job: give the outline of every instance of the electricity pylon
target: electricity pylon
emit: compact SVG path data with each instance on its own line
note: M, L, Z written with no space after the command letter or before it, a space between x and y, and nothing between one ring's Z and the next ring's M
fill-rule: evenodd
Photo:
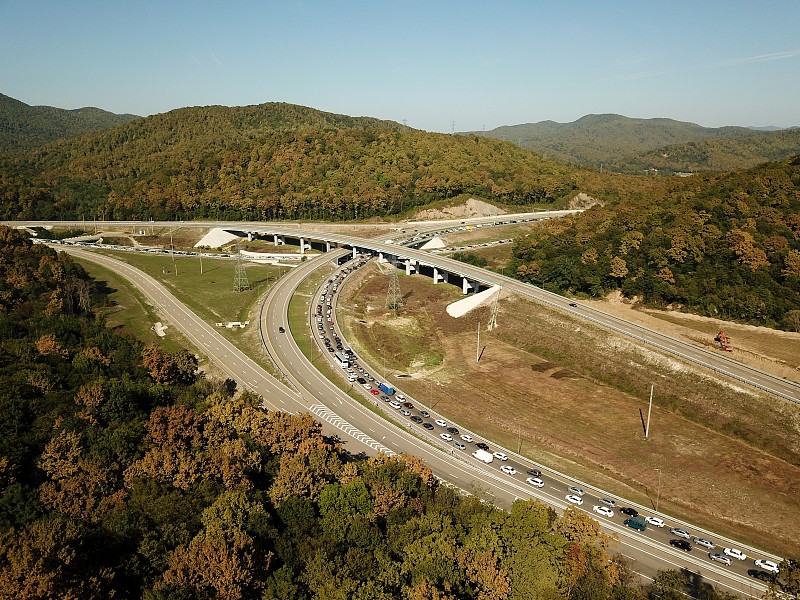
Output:
M402 307L402 302L403 302L400 290L398 273L396 268L392 268L389 274L390 280L386 305L387 308L394 311L396 315L398 309Z
M495 295L492 310L491 316L489 322L487 326L487 331L491 331L498 326L497 322L498 306L499 299L502 288L500 288Z
M237 246L237 254L233 290L236 292L250 290L250 285L247 276L240 248Z

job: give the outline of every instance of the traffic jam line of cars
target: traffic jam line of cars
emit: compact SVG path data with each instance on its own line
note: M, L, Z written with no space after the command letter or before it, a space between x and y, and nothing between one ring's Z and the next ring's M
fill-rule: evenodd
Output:
M471 455L487 465L497 460L501 463L499 471L508 476L515 476L519 472L515 466L508 464L508 456L500 451L491 451L487 443L475 440L471 434L463 433L440 417L430 421L431 415L426 409L417 409L411 401L388 384L377 381L367 370L358 364L358 359L349 348L344 348L341 339L336 334L331 316L331 302L341 280L354 269L363 265L368 260L362 258L358 263L339 272L324 285L316 315L321 339L331 353L335 344L337 351L348 358L348 366L344 369L349 382L359 384L374 397L379 398L414 424L420 426L429 432L436 432L437 427L441 430L437 435L442 441L452 446L450 452L467 451L467 444L473 444L476 449ZM740 549L724 547L722 552L712 552L718 547L713 541L691 534L683 528L673 527L670 531L669 545L685 552L690 552L696 547L708 553L709 560L728 566L735 560L743 561L748 558ZM623 517L623 525L643 533L649 527L662 528L667 525L662 518L654 516L640 516L637 510L631 507L618 507L615 500L603 497L599 499L600 504L592 506L591 511L606 519L614 519L616 509ZM748 575L763 581L770 581L779 571L779 565L773 561L764 559L755 559L754 563L757 568L748 570ZM545 481L539 468L525 469L525 482L533 488L541 489L545 487ZM580 486L567 486L565 499L570 505L583 506L585 492ZM327 318L333 341L327 337L322 319L323 303L327 309Z

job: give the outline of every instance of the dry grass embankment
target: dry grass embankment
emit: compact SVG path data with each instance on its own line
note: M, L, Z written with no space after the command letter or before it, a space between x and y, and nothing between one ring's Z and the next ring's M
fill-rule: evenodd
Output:
M661 472L659 509L729 536L785 555L800 556L800 407L726 382L601 330L518 297L504 295L500 301L498 329L480 334L485 349L479 364L475 362L477 321L488 322L486 307L460 319L450 318L443 308L461 295L454 286L432 285L428 279L401 276L400 285L407 303L396 318L384 308L389 279L370 266L346 285L338 314L347 336L370 363L380 369L384 361L394 383L457 422L506 447L517 449L538 461L650 506L656 502L659 468ZM646 415L650 383L656 384L650 439L644 440L641 414Z

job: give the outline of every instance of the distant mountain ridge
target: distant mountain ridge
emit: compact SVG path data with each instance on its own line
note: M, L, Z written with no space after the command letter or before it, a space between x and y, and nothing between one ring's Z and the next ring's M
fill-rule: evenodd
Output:
M0 93L0 150L23 151L30 150L54 141L103 130L141 118L131 114L115 114L98 108L88 107L72 110L63 109L47 106L32 106Z
M724 171L750 167L761 163L778 160L800 153L800 129L753 128L733 126L709 128L692 123L665 118L643 119L631 118L616 114L591 114L569 123L547 121L499 127L490 131L469 133L512 142L520 146L556 160L583 166L604 167L616 171L634 173L657 169L669 172L688 171Z
M420 206L466 194L511 205L566 203L575 188L574 169L508 143L471 136L454 136L416 130L392 121L335 114L283 102L238 107L211 106L183 108L138 119L121 126L52 143L0 161L0 177L5 193L0 205L0 217L8 219L65 217L96 214L119 218L164 218L180 214L186 218L358 220L374 216L396 215Z

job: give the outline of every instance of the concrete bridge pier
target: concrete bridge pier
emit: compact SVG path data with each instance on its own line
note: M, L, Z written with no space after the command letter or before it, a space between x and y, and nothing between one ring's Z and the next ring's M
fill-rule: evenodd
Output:
M331 248L331 246L330 242L326 241L325 244L325 253L330 252Z
M409 259L405 261L406 275L411 275L416 273L418 269L417 268L417 264Z
M444 283L448 283L448 271L439 271L438 267L433 267L433 284Z
M285 237L282 235L274 234L273 237L273 242L274 246L285 245Z
M467 295L472 289L473 291L473 286L466 277L462 277L462 290L464 295Z

